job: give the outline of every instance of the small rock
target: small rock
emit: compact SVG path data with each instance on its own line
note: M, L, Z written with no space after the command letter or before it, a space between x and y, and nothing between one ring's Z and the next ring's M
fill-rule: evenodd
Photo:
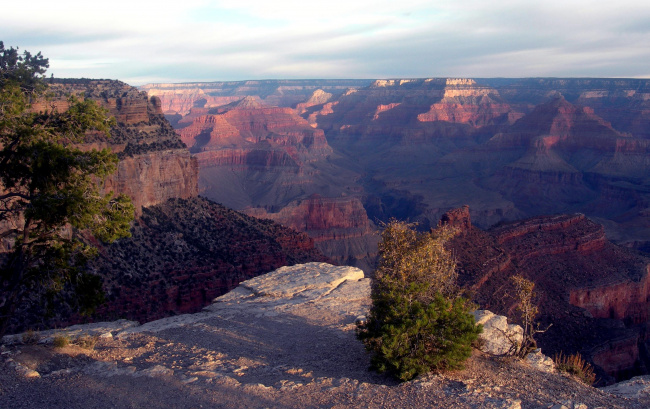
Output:
M551 373L555 371L555 364L553 360L549 357L543 354L542 353L540 347L534 351L528 354L525 358L525 362L526 362L533 367L543 372Z
M69 374L73 372L73 369L69 368L64 369L58 370L57 370L50 373L46 375L48 377L62 375Z
M183 377L181 380L182 383L187 384L192 383L198 380L198 377Z
M27 378L41 378L40 373L25 366L21 364L17 363L15 365L15 369L22 377Z
M503 404L502 408L505 409L521 409L521 400L515 400L507 399Z
M269 386L267 386L261 383L256 383L258 384L245 384L243 387L244 390L251 391L257 391L261 390L266 391L273 389L273 387Z
M281 380L275 384L276 387L281 390L292 390L300 387L304 385L303 384L287 380Z
M137 375L144 376L154 377L163 376L170 376L174 374L174 371L161 365L156 365L153 367L142 371Z

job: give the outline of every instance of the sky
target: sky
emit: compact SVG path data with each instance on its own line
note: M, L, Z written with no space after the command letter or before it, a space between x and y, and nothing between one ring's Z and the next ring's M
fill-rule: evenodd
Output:
M314 2L286 0L184 0L175 2L140 0L53 1L29 0L4 3L0 17L0 39L5 45L43 54L51 62L47 76L119 79L133 85L164 82L224 81L259 79L484 77L621 77L650 78L650 1L512 0L331 0Z

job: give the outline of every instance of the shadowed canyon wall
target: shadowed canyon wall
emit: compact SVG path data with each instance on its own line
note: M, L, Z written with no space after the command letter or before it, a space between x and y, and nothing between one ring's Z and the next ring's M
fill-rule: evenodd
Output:
M613 244L607 240L602 226L579 214L539 217L500 225L484 231L472 226L467 207L442 218L462 230L450 244L458 258L461 284L470 290L482 308L489 308L511 316L516 316L516 301L510 276L520 274L534 282L542 329L551 324L549 329L536 337L546 354L579 352L599 367L599 375L604 383L646 372L649 358L647 352L648 342L647 329L650 306L648 287L650 259L636 252Z

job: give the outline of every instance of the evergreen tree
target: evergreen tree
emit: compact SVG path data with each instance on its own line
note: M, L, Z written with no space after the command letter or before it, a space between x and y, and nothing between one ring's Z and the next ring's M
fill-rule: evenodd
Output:
M83 150L78 148L90 131L107 133L115 119L108 119L106 111L91 100L68 99L69 109L61 113L52 107L42 112L35 112L31 105L36 101L45 101L47 88L43 76L49 63L40 53L33 55L26 51L21 54L14 47L6 49L0 40L0 234L2 253L0 257L0 338L6 331L9 323L19 304L30 295L59 291L64 288L78 290L77 303L82 312L89 312L94 305L101 300L101 280L85 271L85 262L96 253L96 248L81 238L80 231L90 232L96 239L106 242L129 236L129 224L133 217L133 207L128 196L101 195L100 187L104 178L116 169L117 157L108 150Z
M456 283L455 262L451 253L444 248L444 244L454 235L451 227L440 227L428 233L417 233L410 224L392 220L385 227L379 247L379 263L372 289L372 305L366 325L358 331L358 336L373 354L372 363L374 368L381 372L389 372L404 381L430 371L462 368L463 362L471 355L471 345L481 331L481 327L475 325L473 316L469 313L471 304L460 296Z

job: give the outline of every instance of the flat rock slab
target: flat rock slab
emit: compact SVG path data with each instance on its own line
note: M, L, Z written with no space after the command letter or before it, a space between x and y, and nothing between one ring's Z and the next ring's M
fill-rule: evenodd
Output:
M273 272L243 282L234 290L216 299L214 303L204 309L206 313L214 313L222 316L248 314L267 317L288 316L300 316L309 320L325 320L331 325L346 325L352 323L358 315L366 314L370 306L370 280L364 277L363 271L355 267L335 266L325 263L307 263L278 269Z
M86 324L81 324L75 325L62 329L47 330L38 332L38 343L47 343L52 342L53 338L58 335L64 335L72 339L87 336L93 337L110 338L116 334L130 328L138 327L140 325L138 322L121 319L113 322L101 322ZM2 338L4 344L9 345L23 342L24 337L29 336L26 332L21 334L9 335Z
M603 391L625 397L630 398L650 398L650 375L645 375L643 376L638 376L626 381L602 388Z
M243 282L239 285L257 296L266 296L280 298L293 298L298 296L310 299L316 299L331 292L345 281L357 281L364 278L364 272L356 267L342 266L335 266L325 263L312 262L278 269L273 272Z
M116 336L124 337L134 333L149 332L153 333L196 324L217 316L236 316L244 313L270 317L285 313L307 304L320 310L330 310L339 320L353 322L354 317L365 313L369 307L370 280L364 278L364 272L356 267L336 266L325 263L309 263L280 268L268 274L242 282L232 291L216 299L214 303L206 307L203 312L169 317L147 323L140 326L127 328Z

